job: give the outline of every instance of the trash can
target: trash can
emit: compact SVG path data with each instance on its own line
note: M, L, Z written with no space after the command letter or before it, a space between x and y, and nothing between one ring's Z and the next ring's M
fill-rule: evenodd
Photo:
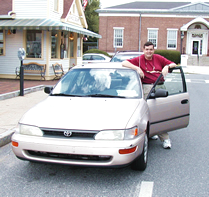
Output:
M188 55L181 55L181 66L187 66Z

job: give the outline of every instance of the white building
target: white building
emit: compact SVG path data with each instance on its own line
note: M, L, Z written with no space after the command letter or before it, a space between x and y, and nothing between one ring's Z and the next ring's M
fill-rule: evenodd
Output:
M82 56L83 36L90 36L98 38L101 38L101 36L86 29L88 27L84 13L80 0L8 0L6 1L0 0L2 7L0 13L0 78L16 78L15 69L21 65L17 55L19 48L24 48L26 52L26 56L23 63L36 62L42 64L46 64L46 71L45 76L46 80L54 79L54 73L51 65L56 62L62 64L64 71L68 71L71 66L82 63ZM30 75L25 77L25 79L40 79L40 76Z

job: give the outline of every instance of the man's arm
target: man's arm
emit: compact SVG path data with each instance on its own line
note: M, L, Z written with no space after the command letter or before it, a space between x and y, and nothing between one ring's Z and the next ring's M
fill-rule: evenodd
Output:
M136 66L128 61L126 60L122 62L122 66L135 70L139 73L141 78L144 78L144 74L140 67Z
M170 63L172 64L169 64L163 67L165 68L162 69L162 73L164 77L165 76L168 74L169 70L169 68L173 68L177 66L175 63Z

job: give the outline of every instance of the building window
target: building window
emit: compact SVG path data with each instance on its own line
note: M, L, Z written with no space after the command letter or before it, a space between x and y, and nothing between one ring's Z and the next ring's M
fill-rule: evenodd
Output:
M26 34L26 57L29 58L41 58L42 56L42 31L38 30L28 30Z
M68 58L68 32L62 32L56 31L52 31L51 36L51 56L52 60L54 58L62 59L64 58Z
M122 48L123 46L123 34L124 28L114 28L114 39L113 43L114 43L113 47L116 48Z
M74 34L72 33L71 32L69 37L70 41L70 57L74 57Z
M157 43L158 33L158 29L150 29L152 28L148 29L148 41L153 43L154 45L155 50L157 47Z
M59 48L58 50L59 40L58 31L52 31L51 36L51 58L58 58Z
M54 11L58 12L59 2L59 0L54 0Z
M177 47L177 30L172 30L168 29L167 32L167 49L176 49Z
M68 45L69 41L69 37L68 32L64 32L63 34L62 43L64 43L64 58L68 58L68 51L69 43Z
M4 53L4 31L2 30L0 30L0 55L3 55Z

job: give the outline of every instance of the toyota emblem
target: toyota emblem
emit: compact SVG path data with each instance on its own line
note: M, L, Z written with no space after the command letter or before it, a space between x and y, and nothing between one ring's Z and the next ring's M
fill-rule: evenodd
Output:
M70 137L72 135L72 131L64 131L64 136L66 137Z

